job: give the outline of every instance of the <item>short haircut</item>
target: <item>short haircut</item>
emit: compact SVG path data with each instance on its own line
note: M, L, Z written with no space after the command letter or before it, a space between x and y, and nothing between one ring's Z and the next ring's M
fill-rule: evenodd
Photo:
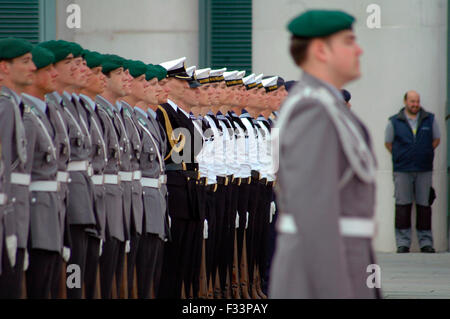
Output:
M407 99L408 93L407 91L404 95L404 101L408 100Z
M306 56L307 50L312 39L311 38L301 37L293 35L292 35L291 39L290 48L290 52L291 56L296 64L300 65L306 60Z

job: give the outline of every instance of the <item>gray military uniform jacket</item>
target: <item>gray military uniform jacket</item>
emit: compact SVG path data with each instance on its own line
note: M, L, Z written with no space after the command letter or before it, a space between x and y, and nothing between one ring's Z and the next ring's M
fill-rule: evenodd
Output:
M131 200L131 225L133 225L134 231L141 235L142 232L143 209L142 190L142 186L140 182L140 178L138 179L135 172L140 171L139 163L142 150L142 144L138 129L133 120L133 108L127 103L121 100L122 108L122 114L125 126L127 131L131 149L130 154L131 155L130 162L130 170L134 172L134 177L131 188L132 193Z
M20 97L11 90L2 86L1 95L8 100L9 106L14 114L9 119L14 126L10 157L11 165L11 182L8 202L12 204L12 213L6 215L4 220L6 236L9 236L13 231L17 236L17 248L27 248L30 218L29 213L29 183L31 168L31 164L29 158L30 154L27 154L27 145L25 128L22 121L23 105L21 102ZM18 178L12 175L19 174Z
M136 125L139 130L142 142L142 151L140 161L140 168L142 172L142 178L147 178L158 179L164 172L164 155L166 151L166 143L165 136L161 136L158 122L148 114L144 115L139 108L134 110L134 120ZM165 223L166 219L166 211L167 205L166 200L167 188L165 184L161 184L159 188L149 187L143 186L143 192L145 221L144 230L146 233L157 234L163 241L167 235L167 231Z
M0 275L2 271L2 257L3 241L5 236L16 235L16 225L14 217L13 208L10 202L8 203L11 197L11 186L10 182L11 174L11 166L14 130L14 111L11 99L12 96L0 94L0 197L2 197L0 207ZM6 222L10 220L10 225ZM5 217L10 214L9 218ZM2 93L4 92L2 88Z
M366 268L375 262L372 244L371 220L374 215L375 193L375 159L370 147L369 136L364 126L345 105L339 91L304 72L300 82L284 103L277 124L280 128L279 137L279 160L277 196L281 213L277 222L277 228L279 233L271 276L270 298L374 298L379 296L379 289L369 289L366 283L369 274Z
M66 215L67 200L68 194L69 173L66 171L70 156L70 142L69 138L68 127L60 101L61 98L58 99L58 93L53 92L46 95L46 99L48 110L49 119L55 131L55 144L58 161L58 173L57 178L60 183L59 200L59 210L64 246L69 247L71 246L70 232L69 227L68 219Z
M106 241L105 233L106 227L106 218L105 187L103 181L103 176L104 170L108 161L107 152L108 152L104 137L103 123L97 113L98 111L96 104L88 96L80 95L79 102L83 109L80 112L80 116L84 117L88 125L92 143L90 158L93 170L93 176L91 177L94 185L94 210L97 217L98 225L97 230L93 229L89 230L89 233Z
M32 183L40 181L52 181L56 182L56 177L58 169L58 159L55 144L57 142L54 129L49 120L47 114L42 112L34 98L28 95L22 94L22 100L25 106L24 117L24 124L26 128L27 136L27 145L30 163L32 163L31 174L31 179ZM54 251L61 253L63 245L62 238L62 231L59 213L59 204L57 190L53 191L31 191L30 202L30 248ZM45 107L45 101L41 102Z
M70 159L68 168L71 180L69 184L67 215L68 221L70 225L96 225L96 220L93 209L93 186L88 174L87 170L82 170L70 171L70 167L72 162L88 161L92 146L92 142L84 120L80 118L78 109L79 107L73 97L66 92L63 92L61 101L68 126L70 143Z
M100 96L97 96L95 101L98 108L98 114L104 126L104 139L106 144L108 161L104 170L105 178L109 175L118 175L120 164L122 160L122 153L120 149L119 139L113 121L114 118L113 107L107 100ZM106 238L113 237L120 241L125 241L125 227L123 215L122 187L118 184L113 184L105 182L106 236Z

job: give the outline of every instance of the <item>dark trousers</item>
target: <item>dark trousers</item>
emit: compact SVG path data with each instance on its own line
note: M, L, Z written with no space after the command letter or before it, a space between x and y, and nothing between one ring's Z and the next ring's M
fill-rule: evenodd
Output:
M259 214L258 227L259 231L256 240L257 245L255 249L257 253L257 257L256 262L260 275L260 280L265 279L266 275L267 267L267 261L269 254L269 240L270 224L269 222L270 206L272 199L272 187L261 185L261 192L262 196L260 200L260 205L258 208Z
M72 244L71 251L71 255L69 260L68 265L72 264L79 265L81 273L82 283L80 288L71 288L67 287L67 299L82 299L82 293L83 281L85 270L86 260L88 245L88 235L86 232L86 225L70 225L71 243Z
M60 298L61 288L61 277L63 272L65 273L66 270L64 266L65 265L62 256L59 256L56 261L55 264L55 270L52 275L51 284L51 297L52 299L56 299ZM64 288L66 286L65 282L64 284Z
M189 224L189 220L176 218L171 218L171 229L172 241L165 243L162 269L160 285L158 294L158 298L172 298L179 299L181 296L181 290L183 279L185 275L187 264L187 255L186 250L191 243L187 243Z
M133 289L135 283L134 280L134 275L137 264L137 257L140 239L141 237L142 236L133 230L132 231L130 242L130 251L127 255L127 274L128 298L131 298Z
M112 299L112 286L115 272L117 268L119 250L119 246L123 244L122 242L117 239L113 237L108 237L103 246L102 256L100 256L100 277L101 295L102 299Z
M23 266L24 261L25 249L23 248L18 248L16 255L16 263L14 267L11 267L6 248L4 244L2 252L2 272L0 276L0 299L17 299L21 298L22 290L22 284L24 275Z
M259 215L258 209L260 197L260 190L258 182L252 181L250 185L250 189L248 209L249 215L248 223L248 227L246 233L247 235L246 240L247 246L248 268L249 280L252 281L253 277L256 251L255 250L257 234L258 230L257 227L258 213Z
M85 273L84 277L85 291L85 298L90 299L99 298L96 291L96 286L99 263L100 255L99 257L100 245L100 239L96 237L92 236L88 236L88 247L87 251ZM100 289L100 287L97 288Z
M239 187L238 198L238 202L237 209L239 216L239 226L237 230L237 241L238 259L239 265L241 264L244 234L246 222L246 214L248 211L248 205L250 193L250 184L241 184Z
M48 299L50 296L50 291L53 274L58 263L58 259L61 255L57 252L48 251L39 249L32 249L29 253L29 267L26 273L26 278L27 298L32 299Z
M206 256L206 273L209 286L210 280L215 274L213 271L214 251L215 238L216 234L214 230L216 226L215 199L215 193L211 191L207 191L206 194L205 212L208 225L208 237L205 244Z
M138 291L138 299L146 299L150 298L152 283L156 292L157 290L157 285L156 281L157 273L157 269L161 264L162 255L161 252L163 246L163 242L157 234L144 233L140 238L136 256L136 264Z

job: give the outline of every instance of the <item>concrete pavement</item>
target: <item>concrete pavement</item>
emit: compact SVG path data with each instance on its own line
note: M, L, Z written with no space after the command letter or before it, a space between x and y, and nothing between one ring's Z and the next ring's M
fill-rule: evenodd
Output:
M443 299L450 299L450 252L432 254L418 253L408 253L404 254L388 253L377 253L377 262L381 269L381 278L383 297L389 299L399 298L406 299L420 299L424 298Z

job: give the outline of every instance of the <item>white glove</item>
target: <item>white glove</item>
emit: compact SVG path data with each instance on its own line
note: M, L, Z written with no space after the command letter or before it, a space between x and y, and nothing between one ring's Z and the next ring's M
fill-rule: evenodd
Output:
M100 239L99 252L99 256L101 256L103 251L103 239Z
M269 223L272 223L273 216L275 215L276 209L276 205L274 201L272 201L270 207L269 219Z
M239 228L239 214L237 211L236 214L235 227L236 229Z
M170 216L168 216L169 222L169 228L171 228L171 220Z
M28 268L29 264L29 255L27 250L25 249L24 260L23 269L25 272Z
M206 219L204 221L203 237L205 239L209 238L208 237L208 223Z
M71 249L68 247L63 247L63 249L62 256L65 262L67 263L69 261L71 254Z
M7 237L6 238L6 242L5 242L7 250L9 260L12 268L14 268L14 267L16 263L16 258L18 242L18 239L16 235L11 235Z
M130 240L127 240L125 243L125 253L129 253L131 249L130 244Z
M246 215L246 220L245 229L249 228L248 227L249 213L247 210Z

